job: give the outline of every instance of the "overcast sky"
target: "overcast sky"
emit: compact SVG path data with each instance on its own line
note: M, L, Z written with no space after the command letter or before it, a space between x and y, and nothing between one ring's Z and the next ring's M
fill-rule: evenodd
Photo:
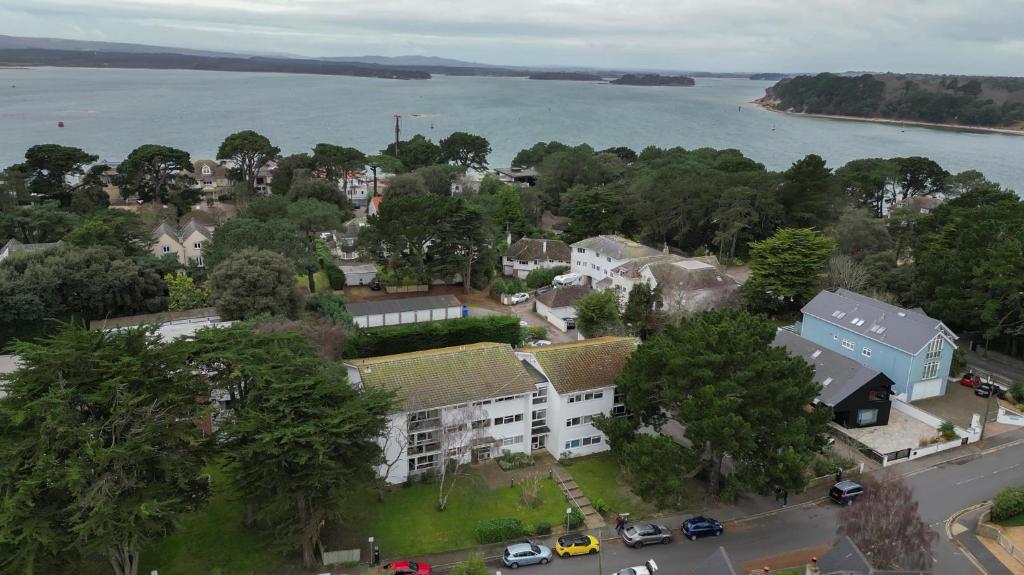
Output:
M836 71L857 70L1024 75L1024 0L372 0L3 0L0 4L0 34L155 44L192 48L317 56L389 55L431 55L504 65L573 65L597 67L727 71Z

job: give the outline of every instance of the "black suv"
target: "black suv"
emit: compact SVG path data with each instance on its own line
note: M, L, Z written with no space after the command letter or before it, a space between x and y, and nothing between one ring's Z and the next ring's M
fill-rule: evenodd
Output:
M849 505L864 494L864 487L860 484L853 481L845 480L837 483L830 489L829 496L833 501L841 505Z

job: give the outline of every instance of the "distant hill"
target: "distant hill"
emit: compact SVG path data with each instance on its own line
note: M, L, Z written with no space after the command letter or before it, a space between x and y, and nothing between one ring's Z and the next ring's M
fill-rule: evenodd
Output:
M126 43L72 40L53 38L23 37L0 35L0 50L25 49L59 50L74 51L95 51L144 54L161 53L168 53L197 56L218 57L244 57L234 53L188 49L182 48Z
M458 68L462 67L473 68L504 68L504 67L433 56L408 55L391 57L367 55L355 57L323 57L318 59L329 61L358 62L362 63L401 67L445 67Z
M670 86L687 87L695 85L695 79L685 76L664 76L657 74L646 74L642 75L626 74L612 81L611 84L641 86Z
M369 77L391 79L428 79L432 76L425 71L407 70L355 63L329 62L318 60L252 57L214 57L167 53L96 52L71 50L19 49L0 50L0 66L47 66L103 68L179 69L242 72L266 72Z
M928 122L951 125L1008 128L1024 128L1024 78L926 75L920 74L867 74L852 76L824 73L813 76L799 76L781 80L766 90L766 96L758 101L767 107L791 112Z

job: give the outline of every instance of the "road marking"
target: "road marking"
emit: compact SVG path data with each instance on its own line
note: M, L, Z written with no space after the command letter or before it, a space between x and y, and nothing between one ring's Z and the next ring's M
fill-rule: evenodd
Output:
M982 479L986 476L983 475L982 476L978 476L974 477L955 483L956 486L962 485L970 482L975 480Z
M1014 465L994 471L993 474L994 475L1004 471L1007 471L1020 467L1020 463Z

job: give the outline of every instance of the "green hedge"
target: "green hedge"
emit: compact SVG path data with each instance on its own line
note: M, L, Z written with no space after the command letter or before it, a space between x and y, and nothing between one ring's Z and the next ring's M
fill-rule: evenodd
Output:
M993 500L991 514L991 518L995 521L1003 521L1024 514L1024 486L1020 487L1008 487L999 492Z
M476 536L479 543L484 544L502 542L521 537L525 534L525 529L522 523L519 519L511 518L499 518L479 522L476 528Z
M557 266L552 268L537 268L529 272L526 279L527 288L534 289L544 286L551 285L554 277L567 273L570 268L567 266Z
M329 281L332 290L343 290L346 286L346 279L343 271L336 265L332 262L328 262L322 266L325 273Z
M507 452L497 459L497 464L501 469L507 471L515 469L523 468L533 465L534 461L531 454L520 452Z
M520 278L506 278L495 280L490 287L490 292L497 294L511 294L528 291L526 285Z
M576 529L580 527L584 524L585 520L585 516L582 512L578 507L573 507L572 511L569 515L568 524L569 530Z
M507 343L515 347L521 343L522 334L518 318L514 316L488 316L490 317L467 318L427 322L368 330L362 330L354 337L350 339L345 354L346 358L359 358L402 353L482 342Z
M536 524L533 529L533 535L548 535L552 533L552 526L550 523L541 521Z

